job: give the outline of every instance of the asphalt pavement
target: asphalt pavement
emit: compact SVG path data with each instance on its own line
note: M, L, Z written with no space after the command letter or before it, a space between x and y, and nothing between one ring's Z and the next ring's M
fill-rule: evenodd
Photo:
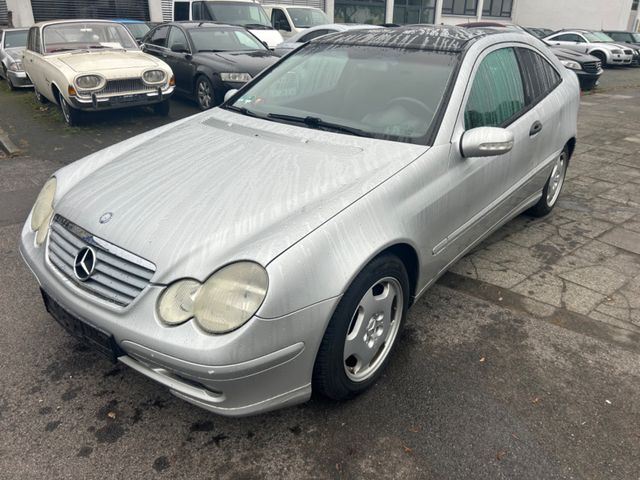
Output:
M145 110L100 114L85 127L65 128L58 110L36 105L30 92L11 93L0 83L0 126L24 152L13 158L0 154L0 303L3 330L0 341L0 479L69 478L179 478L262 479L266 478L521 479L639 479L640 463L640 251L634 251L640 244L640 81L640 70L607 70L608 84L582 100L578 144L560 205L547 220L519 217L491 237L434 286L412 309L396 351L383 377L368 393L343 404L315 398L307 404L249 418L227 419L204 411L171 396L167 390L122 365L113 365L69 336L45 313L35 281L17 251L18 233L40 187L54 170L91 152L167 121ZM196 107L187 101L173 101L171 120L196 112Z

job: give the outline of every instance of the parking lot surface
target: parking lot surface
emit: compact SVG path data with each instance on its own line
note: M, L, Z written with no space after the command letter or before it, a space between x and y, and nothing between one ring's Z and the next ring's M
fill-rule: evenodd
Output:
M250 418L229 419L210 414L171 396L167 390L125 367L112 364L68 336L45 312L36 283L17 253L18 233L41 185L54 170L86 154L167 121L142 110L97 115L85 128L65 128L56 109L39 110L29 91L13 95L0 83L0 126L24 152L13 158L0 156L0 302L4 327L0 340L0 478L220 478L224 479L279 478L523 478L604 478L637 479L640 468L640 131L640 94L635 82L640 70L607 70L600 91L582 98L578 144L559 205L548 218L540 220L522 216L507 224L460 262L414 306L386 373L373 389L346 404L315 399L304 405ZM197 111L189 102L173 100L171 120Z

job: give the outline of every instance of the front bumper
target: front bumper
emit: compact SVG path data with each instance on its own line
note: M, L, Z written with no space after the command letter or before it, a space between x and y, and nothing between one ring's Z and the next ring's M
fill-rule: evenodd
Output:
M150 92L123 94L104 96L99 95L85 96L71 96L67 99L73 107L80 110L91 111L103 110L151 105L159 103L169 98L173 94L175 87L171 86L163 90L160 89Z
M24 88L33 86L31 81L26 72L22 71L17 72L11 70L7 70L7 75L11 82L14 87L20 87Z
M590 73L582 71L575 71L576 74L579 80L581 90L590 90L594 88L599 84L599 80L602 73L601 69L599 73Z
M157 319L155 305L164 286L149 284L128 307L122 308L103 303L77 287L50 264L46 255L46 243L36 248L28 219L21 236L20 252L43 290L62 307L77 318L111 335L125 355L118 356L118 360L170 389L171 393L202 408L227 416L245 416L307 401L311 394L311 380L315 356L327 324L339 298L328 299L285 316L273 319L254 317L239 329L224 335L206 335L192 321L175 327L167 327Z

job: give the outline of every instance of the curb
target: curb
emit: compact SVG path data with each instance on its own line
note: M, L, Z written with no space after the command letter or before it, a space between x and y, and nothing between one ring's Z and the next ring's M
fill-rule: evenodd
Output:
M11 140L6 132L0 128L0 148L6 152L9 157L15 156L21 153L21 151Z

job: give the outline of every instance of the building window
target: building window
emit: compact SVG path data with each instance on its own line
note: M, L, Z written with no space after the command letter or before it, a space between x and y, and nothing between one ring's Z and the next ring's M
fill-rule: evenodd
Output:
M484 0L483 13L482 11L483 16L498 17L511 17L512 7L513 0Z
M334 9L334 21L337 23L344 23L379 24L385 23L386 0L335 0Z
M632 5L632 11L637 11L638 9L639 0L633 0Z
M477 0L443 0L442 13L446 15L456 15L475 16L477 13Z
M435 22L435 8L436 0L395 0L394 4L393 23L400 24L421 24L425 23L430 24Z

